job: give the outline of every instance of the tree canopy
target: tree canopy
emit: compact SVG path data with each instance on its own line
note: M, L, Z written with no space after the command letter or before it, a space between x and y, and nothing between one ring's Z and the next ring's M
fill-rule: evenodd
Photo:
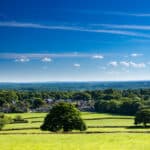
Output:
M55 132L58 131L62 130L65 131L79 130L81 131L86 130L86 126L81 117L80 118L80 114L79 110L76 109L75 106L69 103L64 102L60 102L55 105L54 105L46 117L42 126L41 127L42 130L46 130Z
M146 127L147 123L150 123L150 109L142 109L138 111L135 116L135 125L143 123L144 127Z

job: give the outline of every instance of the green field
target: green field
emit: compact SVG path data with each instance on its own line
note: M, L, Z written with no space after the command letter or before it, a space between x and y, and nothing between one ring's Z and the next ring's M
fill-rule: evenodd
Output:
M150 136L147 134L107 134L83 135L82 134L76 135L63 135L58 134L60 135L10 135L0 136L1 149L4 150L149 150L150 148L149 138Z
M150 142L149 144L150 134L148 133L143 133L150 131L149 127L145 129L143 128L132 128L134 125L134 120L132 116L121 116L117 115L103 114L83 112L82 117L85 121L89 129L85 132L89 132L93 134L81 133L76 134L78 131L73 131L74 134L68 133L70 134L55 134L45 131L41 131L39 128L46 114L44 113L36 113L14 114L7 114L8 116L15 117L16 115L20 115L29 121L28 123L9 124L5 126L5 127L0 133L0 142L2 150L135 150L150 150ZM104 132L102 133L95 133L97 132Z

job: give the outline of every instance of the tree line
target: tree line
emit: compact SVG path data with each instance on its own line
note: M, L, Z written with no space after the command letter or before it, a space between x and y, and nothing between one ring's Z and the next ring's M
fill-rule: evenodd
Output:
M104 90L82 91L47 91L49 90L43 91L36 91L32 90L30 91L8 90L0 90L0 111L9 113L12 112L26 112L37 109L43 107L49 107L54 103L58 102L59 101L69 101L69 102L77 104L76 106L79 107L81 102L88 106L93 108L94 110L98 112L109 113L113 113L127 115L134 115L139 109L144 107L145 108L150 106L150 89L137 89L121 90L111 89L108 89Z

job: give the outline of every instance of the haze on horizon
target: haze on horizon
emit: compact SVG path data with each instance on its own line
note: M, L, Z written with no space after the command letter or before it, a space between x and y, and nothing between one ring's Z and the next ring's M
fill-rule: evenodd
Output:
M124 1L116 0L100 0L87 1L75 0L77 1L69 0L54 1L52 0L40 1L32 0L28 1L24 0L20 1L16 0L9 1L9 0L2 1L0 3L0 82L35 82L76 81L127 81L150 80L150 27L150 12L149 10L150 2L146 0L128 0Z

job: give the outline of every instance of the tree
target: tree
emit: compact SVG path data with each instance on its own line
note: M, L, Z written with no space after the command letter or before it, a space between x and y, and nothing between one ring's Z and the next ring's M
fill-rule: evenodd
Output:
M120 108L120 102L116 100L111 100L107 102L107 111L110 113L118 113Z
M146 124L149 123L150 123L150 109L142 109L138 111L135 116L135 121L134 119L135 123L134 121L135 125L143 123L144 127L146 127Z
M46 130L55 132L60 130L67 131L78 130L82 131L86 130L86 126L81 117L80 118L80 114L79 110L76 109L75 106L69 103L64 102L60 102L56 104L55 104L50 111L46 117L42 126L41 127L42 130Z
M82 100L86 101L91 100L91 95L89 93L83 92L78 92L73 94L72 99L76 101L77 99L77 101Z
M0 129L1 131L4 126L12 121L11 118L6 116L2 113L0 113Z
M107 112L107 108L108 102L104 100L99 100L101 101L97 101L94 106L95 110L95 111L100 112L105 112L103 113Z
M128 99L128 100L123 101L121 105L120 106L120 113L126 115L135 115L138 110L140 110L140 109L142 106L142 102L140 101Z
M38 108L44 105L44 101L40 98L34 98L33 103L33 108Z

